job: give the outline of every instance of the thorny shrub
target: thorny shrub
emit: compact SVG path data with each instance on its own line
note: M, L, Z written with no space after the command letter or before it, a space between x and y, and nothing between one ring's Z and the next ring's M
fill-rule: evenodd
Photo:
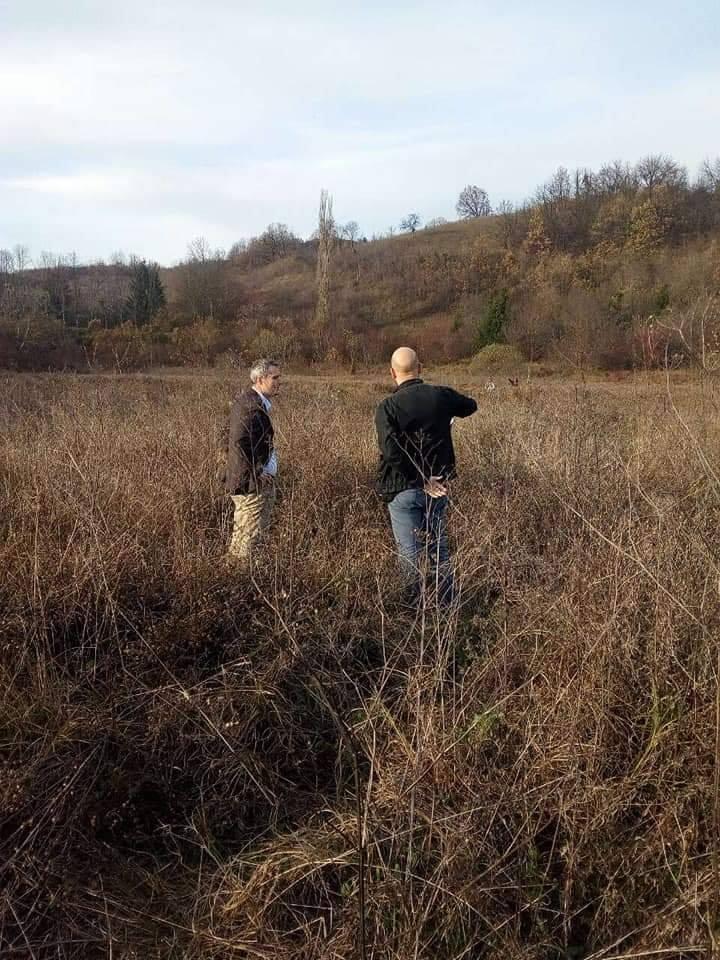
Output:
M0 413L0 679L0 939L3 958L353 958L515 958L695 956L718 947L718 547L720 438L715 384L632 379L622 384L530 383L486 393L476 384L481 412L455 427L461 476L453 487L452 531L461 595L454 609L409 615L398 603L387 514L371 488L375 459L371 412L386 386L353 378L290 381L275 410L283 485L274 535L251 578L226 567L227 505L214 486L216 449L233 384L220 376L5 378Z

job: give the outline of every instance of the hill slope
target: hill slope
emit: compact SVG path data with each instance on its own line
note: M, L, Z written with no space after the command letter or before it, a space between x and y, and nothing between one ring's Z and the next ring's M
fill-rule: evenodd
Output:
M515 345L528 360L552 356L577 365L621 366L657 363L668 351L683 359L714 347L720 272L720 189L671 182L567 192L546 185L533 204L519 210L370 241L335 240L331 261L329 322L320 328L315 323L317 242L302 242L279 224L222 257L197 244L186 262L159 272L166 291L166 305L152 313L153 323L139 324L127 305L136 265L79 267L59 262L39 270L0 274L0 364L17 367L92 364L129 368L157 363L212 363L224 355L273 353L285 361L336 361L356 365L377 363L400 339L414 344L431 360L454 360L498 339ZM701 317L705 342L698 342Z

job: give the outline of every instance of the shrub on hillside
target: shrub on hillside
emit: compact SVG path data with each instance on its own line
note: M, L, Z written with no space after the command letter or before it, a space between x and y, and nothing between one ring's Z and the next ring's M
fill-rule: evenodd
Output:
M260 328L246 344L246 352L253 357L273 357L284 363L294 360L301 355L302 349L301 335L293 323L287 318L278 317L271 320L269 324Z
M491 370L500 369L514 369L521 365L524 365L525 359L517 347L507 344L493 343L482 348L474 355L470 362L470 370L474 373L480 373Z
M510 311L508 290L504 288L491 296L485 308L478 324L477 337L477 347L480 349L489 345L502 343L505 337L505 332L510 320Z

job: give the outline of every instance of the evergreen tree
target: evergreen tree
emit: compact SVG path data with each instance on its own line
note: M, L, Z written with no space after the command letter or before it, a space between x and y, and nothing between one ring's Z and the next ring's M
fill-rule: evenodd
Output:
M507 289L503 288L491 297L479 324L477 340L478 350L491 344L504 342L504 330L509 318L509 301Z
M160 276L158 264L141 260L133 264L131 279L131 289L126 306L129 319L137 325L144 325L151 322L157 313L166 303L165 293Z

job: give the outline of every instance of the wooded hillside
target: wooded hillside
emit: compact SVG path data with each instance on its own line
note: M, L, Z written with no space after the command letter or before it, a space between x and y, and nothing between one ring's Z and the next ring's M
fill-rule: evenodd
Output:
M186 260L168 269L130 258L107 264L80 265L71 257L43 256L34 264L25 248L0 252L0 365L21 369L109 367L130 369L157 364L214 364L270 353L287 362L327 362L355 367L377 363L400 340L411 342L431 361L448 361L468 356L495 342L511 344L523 359L612 368L686 361L701 355L711 363L720 330L720 160L706 163L696 180L667 156L656 155L631 166L617 161L596 171L560 169L519 208L503 203L492 214L488 204L467 205L471 185L461 193L457 209L466 219L451 223L435 221L423 228L416 214L404 219L405 233L365 239L354 222L334 227L330 252L329 309L320 319L316 310L318 239L301 240L283 223L272 223L260 236L234 244L229 252L214 250L202 237L190 244Z

